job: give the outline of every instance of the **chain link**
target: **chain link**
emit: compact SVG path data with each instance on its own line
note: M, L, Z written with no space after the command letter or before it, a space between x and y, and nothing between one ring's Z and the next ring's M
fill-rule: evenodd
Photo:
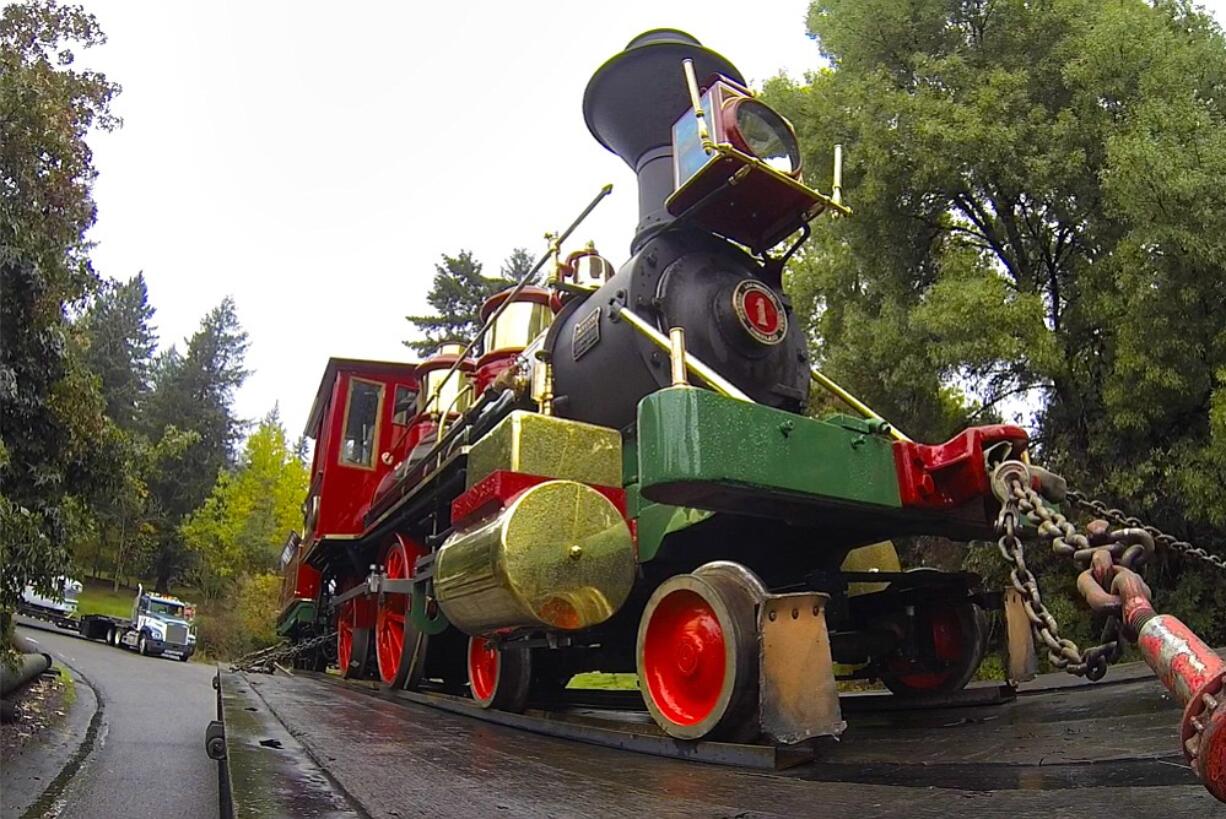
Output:
M1226 570L1226 557L1209 552L1203 548L1194 546L1190 543L1179 539L1139 520L1135 517L1129 516L1120 509L1110 507L1102 501L1087 498L1080 492L1070 489L1067 493L1067 498L1078 506L1096 516L1107 520L1117 525L1141 529L1148 533L1157 544L1190 558L1204 562L1220 570Z
M1072 641L1060 635L1058 622L1043 603L1037 580L1025 563L1023 542L1018 532L1023 516L1035 522L1039 539L1049 542L1055 554L1072 558L1085 575L1093 576L1096 572L1089 570L1096 552L1106 552L1111 558L1105 563L1134 570L1150 559L1157 544L1226 571L1226 559L1168 534L1100 501L1088 499L1080 492L1069 490L1065 496L1070 502L1101 520L1090 523L1088 533L1082 533L1033 488L1023 472L1004 476L1007 489L996 525L1000 537L997 548L1012 567L1010 576L1013 587L1022 595L1024 609L1035 633L1048 650L1049 661L1055 667L1096 681L1105 674L1108 665L1119 660L1123 653L1122 626L1118 614L1112 612L1108 617L1098 644L1083 650ZM1109 532L1107 522L1123 528Z
M1036 507L1026 485L1021 480L1012 480L1007 498L1002 505L996 526L1001 535L997 544L1002 556L1013 566L1010 577L1013 586L1021 595L1025 612L1034 632L1048 650L1048 659L1052 666L1092 680L1101 679L1110 661L1121 653L1118 638L1118 620L1113 630L1110 621L1104 631L1102 644L1082 652L1074 641L1060 635L1059 623L1044 604L1037 579L1025 563L1024 544L1018 532L1024 504L1029 512L1044 505L1039 501ZM1040 529L1047 533L1054 543L1060 543L1062 548L1078 544L1078 538L1084 540L1058 512L1040 522Z
M272 673L276 663L299 656L328 643L336 637L336 632L332 631L298 643L281 642L244 655L230 664L230 672L242 671L260 673Z

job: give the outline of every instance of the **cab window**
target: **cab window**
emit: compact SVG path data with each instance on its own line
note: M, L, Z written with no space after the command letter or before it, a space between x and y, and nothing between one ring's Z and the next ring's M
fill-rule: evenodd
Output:
M377 441L379 413L383 394L383 385L357 379L350 380L340 453L340 463L365 468L373 468Z
M416 391L409 387L402 385L397 385L395 389L395 401L393 411L393 423L402 426L408 425L415 414Z

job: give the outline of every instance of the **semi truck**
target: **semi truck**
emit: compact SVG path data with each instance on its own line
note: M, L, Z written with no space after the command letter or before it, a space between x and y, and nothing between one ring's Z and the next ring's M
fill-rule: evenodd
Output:
M104 640L114 646L135 650L146 656L169 655L186 662L196 650L196 636L193 629L194 606L175 597L144 590L139 584L130 619L98 614L90 614L79 618L80 635L88 639Z

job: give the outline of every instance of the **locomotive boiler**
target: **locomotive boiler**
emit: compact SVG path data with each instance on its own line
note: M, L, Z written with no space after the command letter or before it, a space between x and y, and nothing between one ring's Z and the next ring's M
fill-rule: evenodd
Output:
M902 697L957 691L975 674L985 646L984 611L1000 604L971 574L901 569L890 538L924 533L962 539L990 536L997 505L989 489L989 472L998 462L1026 457L1027 435L1015 426L976 427L939 446L913 443L815 370L781 281L784 266L820 214L849 214L840 196L837 150L834 190L825 195L806 185L792 125L754 96L734 64L681 31L645 32L596 70L583 97L583 114L595 140L627 162L637 177L639 217L628 259L616 269L590 245L563 256L564 232L540 261L544 281L525 279L486 302L482 333L414 365L333 359L324 375L307 428L316 445L305 532L287 543L281 633L322 645L309 664L336 663L347 676L375 676L392 688L436 687L469 695L485 707L515 710L559 692L575 674L591 671L636 673L645 704L661 730L681 740L757 738L789 743L842 731L835 679L878 679ZM804 415L813 384L837 390L859 413L818 420Z

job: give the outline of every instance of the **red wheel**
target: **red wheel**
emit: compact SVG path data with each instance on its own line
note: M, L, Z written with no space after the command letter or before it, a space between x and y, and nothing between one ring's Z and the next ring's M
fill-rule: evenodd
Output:
M750 571L734 564L718 564L738 571L699 571L670 578L658 588L647 603L639 625L637 652L640 683L649 711L666 734L683 739L715 738L744 739L757 735L757 654L755 634L754 608L761 585Z
M343 602L340 608L337 620L337 647L338 667L344 672L349 666L352 658L353 638L353 600Z
M474 700L484 708L495 708L511 711L522 711L528 696L531 676L530 655L526 649L496 649L491 642L482 637L476 636L469 638L467 654L467 666L470 692Z
M389 688L401 689L412 679L415 666L420 666L418 655L424 652L424 637L407 618L410 596L398 594L385 594L376 614L375 627L375 651L380 678ZM384 570L388 579L399 580L411 578L415 570L416 561L426 551L408 538L398 535L384 555Z
M337 652L338 666L344 678L362 678L366 676L370 642L370 636L374 619L373 605L368 598L358 597L344 601L339 607L336 624L337 634ZM350 581L341 588L346 590L355 586L356 582Z
M972 679L981 661L986 645L986 634L979 609L970 602L957 605L943 605L929 609L919 627L928 629L931 639L932 654L927 658L918 660L897 658L887 664L894 673L882 679L888 689L899 696L921 696L925 694L948 693L960 690ZM942 665L944 669L934 670L930 667L935 664Z

